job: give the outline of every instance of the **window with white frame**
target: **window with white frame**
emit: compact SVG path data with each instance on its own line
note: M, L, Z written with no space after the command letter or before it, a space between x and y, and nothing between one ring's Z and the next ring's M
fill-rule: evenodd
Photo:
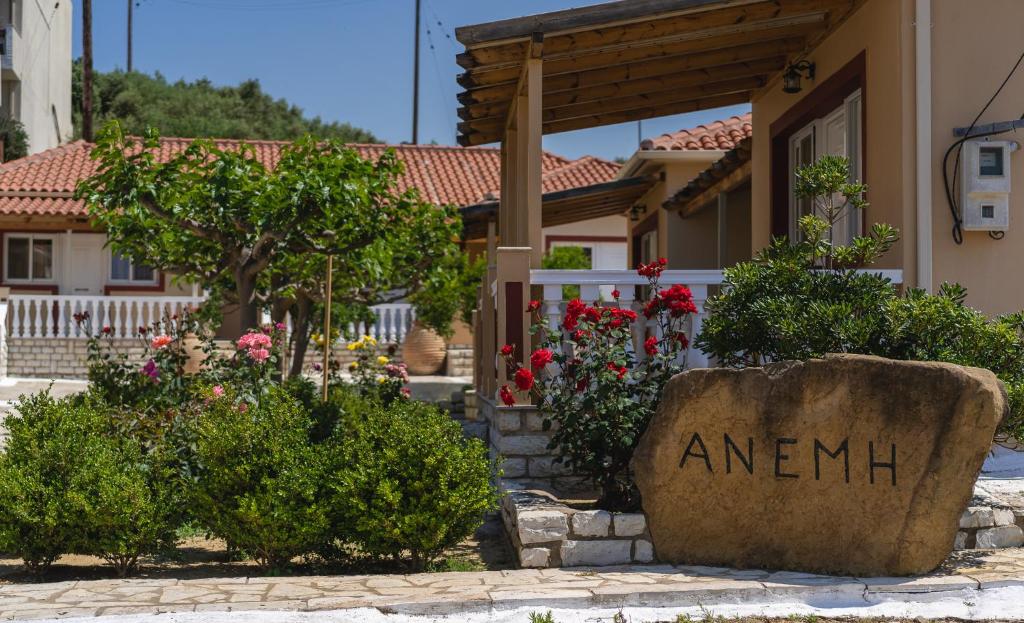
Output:
M153 268L132 262L129 258L126 258L112 251L110 255L110 281L114 283L123 283L154 284L157 280L157 273Z
M837 155L846 157L850 163L850 180L862 180L862 102L861 91L857 90L846 98L838 108L811 122L793 134L789 140L789 164L790 188L795 189L796 171L802 167L811 164L824 155ZM833 242L837 244L848 244L861 230L861 216L859 212L849 211L834 227L832 232ZM789 227L791 239L799 238L798 223L800 218L811 213L814 209L812 201L806 198L798 198L791 189Z
M22 282L36 282L53 283L55 279L54 269L55 265L56 236L47 234L6 234L4 238L4 274L5 282L17 283Z

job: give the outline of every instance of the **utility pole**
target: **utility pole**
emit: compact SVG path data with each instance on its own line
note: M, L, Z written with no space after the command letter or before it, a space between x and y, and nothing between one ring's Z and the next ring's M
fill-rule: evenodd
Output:
M93 107L92 102L93 80L92 20L92 0L82 0L83 54L82 83L83 92L81 105L82 113L82 137L85 141L92 142L94 137L93 132Z
M127 54L126 71L130 74L133 70L132 53L133 41L132 43L133 25L133 2L136 0L127 0Z
M420 44L421 0L415 0L415 11L414 62L413 103L412 138L412 144L418 144L419 89L420 75Z

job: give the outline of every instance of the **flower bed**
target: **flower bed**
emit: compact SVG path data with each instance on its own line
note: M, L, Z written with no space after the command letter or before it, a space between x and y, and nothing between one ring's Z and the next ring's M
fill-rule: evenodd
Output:
M91 387L83 394L56 401L44 393L22 399L17 414L6 418L11 435L0 459L0 548L21 556L32 575L41 576L64 554L99 556L123 576L133 574L142 558L174 553L180 528L190 525L228 543L228 555L247 554L265 571L286 569L297 558L331 561L360 559L403 561L413 570L422 570L444 551L472 534L495 503L495 470L481 441L464 439L460 425L434 406L408 398L404 368L377 352L372 338L361 338L351 350L358 352L352 383L336 377L324 402L317 387L305 379L277 380L284 327L273 326L241 336L228 353L221 353L188 312L139 329L135 342L142 355L121 351L108 332L89 342ZM196 350L207 357L201 367L192 372Z

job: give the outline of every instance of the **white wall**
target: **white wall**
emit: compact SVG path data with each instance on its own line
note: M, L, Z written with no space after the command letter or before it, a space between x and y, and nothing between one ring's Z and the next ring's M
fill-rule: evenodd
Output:
M72 0L0 0L1 14L5 21L13 1L14 27L10 38L11 62L9 66L5 63L2 75L6 88L14 88L16 94L11 111L24 125L29 138L29 152L34 153L54 147L70 139L72 135L71 108L71 40L73 21Z
M627 219L622 216L608 216L575 223L544 228L543 232L545 249L554 246L578 246L592 248L593 269L629 269L627 251Z

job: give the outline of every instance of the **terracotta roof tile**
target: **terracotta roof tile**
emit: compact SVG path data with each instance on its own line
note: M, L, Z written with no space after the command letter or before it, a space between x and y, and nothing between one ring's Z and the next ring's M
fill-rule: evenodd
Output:
M752 117L750 112L746 114L716 121L690 129L686 129L645 140L641 143L641 149L648 150L729 150L735 148L741 140L752 136Z
M387 148L393 148L407 169L399 184L401 190L416 186L427 201L438 204L472 205L500 189L500 150L495 148L469 147L359 144L353 146L366 158L379 158ZM10 196L28 193L68 194L73 192L78 181L94 173L97 165L89 157L92 145L83 141L76 141L32 156L0 165L0 214L23 215L33 214L82 216L86 213L83 203L67 197L36 197ZM613 180L620 165L589 156L574 161L546 152L543 159L544 193ZM236 149L243 142L251 146L257 159L268 167L276 166L280 152L287 142L263 141L216 140L221 149ZM164 161L181 152L192 142L189 138L162 138L157 152L159 160Z

